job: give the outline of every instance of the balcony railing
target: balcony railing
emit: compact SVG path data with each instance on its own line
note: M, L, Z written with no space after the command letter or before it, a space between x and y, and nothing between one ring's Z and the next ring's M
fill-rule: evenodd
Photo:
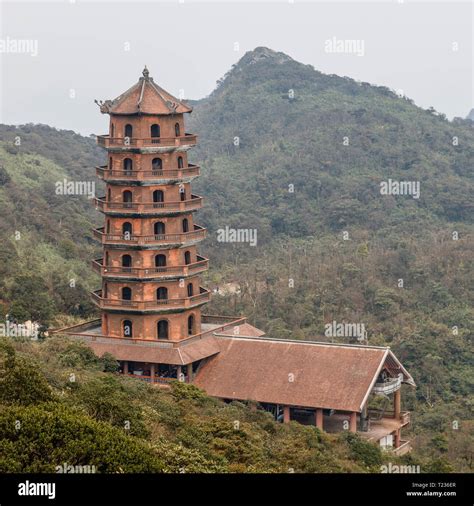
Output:
M400 389L403 377L401 375L396 378L391 378L386 381L382 383L375 383L375 385L372 392L375 394L386 394L384 395L390 394Z
M191 199L180 201L158 202L107 202L105 196L103 197L95 198L96 208L105 213L111 213L115 212L126 213L163 214L174 212L188 212L196 210L202 207L202 197L195 195L191 195Z
M200 175L200 166L189 164L187 167L172 169L150 170L119 170L111 169L106 165L96 167L96 176L104 180L135 180L139 181L144 180L150 180L173 179L180 180L193 177L196 177Z
M411 445L409 440L402 440L401 439L400 444L397 448L392 448L393 453L398 456L402 456L411 451Z
M102 296L102 290L91 292L93 302L102 309L119 309L143 311L144 310L166 310L170 308L188 308L209 302L210 298L210 292L204 288L200 286L200 293L194 296L182 298L162 299L157 299L149 301L131 300L104 298Z
M135 246L143 246L156 244L159 245L186 244L191 244L203 240L206 236L206 229L197 225L194 225L194 230L190 232L170 234L142 235L131 235L104 233L104 227L93 230L94 237L103 244L111 244Z
M164 148L173 147L192 146L196 144L197 140L197 135L187 133L183 136L167 138L161 137L145 138L123 137L111 137L108 135L101 135L97 136L97 144L102 147L107 148L121 147L128 148L157 147L157 148L164 147Z
M198 256L197 261L186 265L172 266L148 267L147 268L139 267L107 266L103 266L103 258L92 261L93 269L104 277L111 277L118 276L126 278L134 277L141 278L165 278L171 276L176 276L183 277L200 273L208 269L208 259Z
M153 378L151 375L134 374L132 373L127 373L126 376L134 378L139 379L146 382L151 383L165 384L169 384L174 381L178 381L178 379L177 378L169 377L164 377L155 375ZM189 381L186 375L185 380L185 382L189 382Z

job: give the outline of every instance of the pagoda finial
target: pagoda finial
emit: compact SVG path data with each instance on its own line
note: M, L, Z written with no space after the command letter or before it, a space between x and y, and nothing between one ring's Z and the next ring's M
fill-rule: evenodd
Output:
M146 64L142 73L144 78L146 79L144 80L148 80L149 78L149 69L148 71Z

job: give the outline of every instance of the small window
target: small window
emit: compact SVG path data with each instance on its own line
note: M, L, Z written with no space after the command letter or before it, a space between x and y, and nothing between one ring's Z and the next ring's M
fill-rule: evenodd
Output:
M168 339L169 337L169 325L167 320L159 320L157 324L157 334L159 339Z
M176 123L175 126L175 135L176 137L180 137L180 128L179 123Z
M180 155L178 158L178 168L183 168L184 164L182 155L181 157Z
M187 265L191 264L191 255L190 251L186 251L184 255L185 260L185 264Z
M128 268L132 266L132 258L131 256L127 254L122 256L122 267Z
M162 222L156 222L154 225L154 234L157 235L161 235L165 234L165 224Z
M195 332L195 320L194 315L190 315L188 318L188 335L193 335Z
M155 256L155 267L165 267L166 265L166 256L162 254L159 254Z
M167 300L168 298L168 289L165 287L159 287L157 290L157 299L160 300Z
M123 203L125 204L124 207L127 208L131 208L132 206L133 199L133 195L131 191L127 190L123 192Z
M133 163L132 159L128 158L125 158L123 161L123 170L126 172L132 172L133 170Z
M132 332L132 321L128 320L124 320L122 326L123 324L123 337L133 337Z
M182 225L183 233L185 233L189 232L189 225L188 218L187 220L186 218L182 220Z
M153 193L153 202L156 203L160 203L164 202L164 192L161 190L155 190Z
M152 124L151 127L150 131L152 139L153 138L159 138L160 136L160 126L157 124Z
M130 239L132 232L132 224L129 222L124 222L122 226L122 232L126 239Z
M132 138L133 134L133 128L131 124L126 124L124 130L124 137Z
M162 169L162 160L159 158L154 158L152 161L152 171L161 171Z
M193 295L193 284L191 283L190 282L187 286L187 291L188 297L192 297Z
M123 287L122 290L122 300L126 301L130 301L132 298L132 292L131 288L127 287Z

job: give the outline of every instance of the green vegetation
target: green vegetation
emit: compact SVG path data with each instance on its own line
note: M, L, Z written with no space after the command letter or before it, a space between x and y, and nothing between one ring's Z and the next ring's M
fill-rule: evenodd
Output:
M209 397L193 385L175 382L170 389L152 387L139 380L125 378L118 374L104 372L106 361L89 356L90 349L58 336L41 342L2 340L0 351L0 472L54 472L56 466L71 465L95 466L98 473L132 472L380 472L380 466L388 461L401 463L407 460L383 454L377 446L363 441L356 435L341 434L336 436L324 434L313 426L303 426L294 422L288 425L274 422L270 414L260 410L253 411L241 403L227 404ZM83 357L71 363L69 357Z

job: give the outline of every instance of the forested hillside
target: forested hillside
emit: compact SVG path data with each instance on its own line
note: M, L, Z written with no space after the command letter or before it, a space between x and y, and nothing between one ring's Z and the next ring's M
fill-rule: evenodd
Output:
M281 54L262 48L246 54L221 81L211 96L196 102L187 129L199 135L199 146L190 154L190 162L202 165L202 176L193 187L207 200L196 221L210 230L202 251L211 258L210 286L239 283L240 293L214 297L207 312L248 315L250 321L274 337L324 338L324 325L333 321L365 324L370 344L389 344L414 376L418 388L405 396L407 409L412 410L416 455L423 459L435 459L440 468L473 471L473 407L474 359L472 351L474 265L473 210L474 128L469 120L450 121L432 109L424 110L388 89L320 73ZM91 139L43 126L6 127L0 127L0 197L3 211L0 225L1 285L3 310L20 318L33 317L52 324L53 316L86 318L93 313L86 292L97 282L88 265L98 249L93 243L89 229L100 220L86 196L59 196L54 194L54 182L65 177L82 180L94 180L94 167L104 157ZM257 246L217 242L217 229L227 227L258 230ZM381 195L380 183L389 179L420 182L419 199L409 195ZM21 136L21 146L14 145L15 136ZM78 280L75 288L70 288L70 278Z

